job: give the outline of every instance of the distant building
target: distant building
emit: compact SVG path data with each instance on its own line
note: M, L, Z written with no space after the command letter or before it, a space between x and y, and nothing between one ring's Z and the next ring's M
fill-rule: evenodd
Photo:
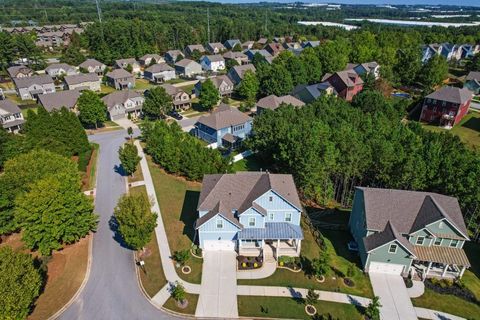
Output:
M459 123L463 117L467 114L473 95L469 89L446 86L428 95L424 98L420 120L430 123L436 123L443 127L450 128Z
M80 74L68 76L67 75L64 79L66 86L66 90L76 90L74 89L82 90L101 91L101 86L99 77L94 73L88 73L86 74Z
M230 96L233 92L234 86L233 82L225 75L221 75L216 77L208 78L211 80L215 87L219 92L219 93L222 97L226 96ZM195 84L194 88L196 96L199 97L201 92L202 85L204 81L200 81Z
M466 80L464 86L464 88L466 88L473 92L475 94L479 94L480 92L480 71L472 71L467 75Z
M115 60L115 66L116 68L125 69L125 71L128 67L129 65L132 69L132 71L131 72L135 74L139 73L141 71L140 64L133 58L128 58L126 59L121 59Z
M171 64L175 64L180 57L183 59L184 58L184 54L179 50L170 50L165 53L165 61Z
M225 46L221 43L217 42L218 43L208 43L206 47L206 49L209 53L213 54L217 54L221 53L226 50Z
M8 132L14 133L18 133L21 129L25 121L20 109L17 104L9 100L0 100L0 123L3 128Z
M138 118L142 113L142 108L145 100L142 94L139 93L132 90L126 90L120 91L113 92L101 98L107 107L108 113L111 120L116 120L128 117L129 116L132 118Z
M257 110L257 114L259 115L267 109L272 111L276 109L282 105L290 105L296 107L301 107L305 105L305 103L298 99L290 95L281 96L279 97L275 95L269 95L259 100L256 104Z
M176 78L176 74L175 69L166 63L158 63L160 64L155 64L151 66L144 70L144 78L147 79L151 82L156 83L162 83Z
M88 72L89 73L94 73L98 75L98 76L102 76L106 68L106 65L94 59L87 59L77 67L84 70Z
M155 64L158 64L166 62L165 61L165 59L161 56L158 54L147 54L143 56L139 59L140 66L141 65L147 67L151 65L153 60L154 65Z
M319 83L310 85L302 84L297 86L293 89L292 94L294 96L305 103L310 103L314 101L323 95L337 95L335 88L328 82Z
M185 54L191 57L194 52L195 51L197 51L201 54L205 53L206 51L203 45L199 44L196 44L192 45L187 45L184 50Z
M192 77L194 76L202 73L202 66L198 63L192 60L188 59L183 59L176 63L175 64L175 69L178 74L183 76L186 77Z
M234 85L238 85L243 80L244 76L247 71L250 71L254 73L256 72L256 67L252 64L244 64L246 65L241 65L232 67L227 74L234 84Z
M16 88L17 94L22 100L37 99L38 95L55 92L55 85L53 80L51 76L45 75L40 75L36 76L27 77L19 78L12 78Z
M223 54L223 57L227 63L228 60L235 60L238 65L248 64L248 56L241 52L236 52L230 51Z
M191 106L191 102L190 95L182 89L178 87L176 87L170 84L164 84L160 86L163 87L167 93L171 96L172 100L173 107L175 111L184 110L188 110Z
M357 74L361 76L365 74L369 74L373 76L374 76L375 80L380 78L380 66L377 62L373 61L371 62L364 63L358 64L353 64L349 63L346 68L345 70L352 70L356 72Z
M195 125L196 131L196 135L209 143L217 143L217 147L224 147L230 149L237 148L245 138L251 134L253 119L240 111L236 108L223 104L214 111L208 115L200 117Z
M49 113L55 110L59 110L64 107L73 112L77 112L77 102L80 95L80 91L76 90L69 90L65 91L61 91L52 93L44 94L38 96L38 103L44 107Z
M14 78L18 78L29 77L33 75L34 74L33 70L28 67L24 66L14 66L7 68L7 72L12 79Z
M216 54L218 55L206 55L201 57L200 59L200 63L202 67L203 70L207 71L218 72L218 71L225 70L225 61L222 55Z
M113 87L118 90L131 89L135 88L135 78L132 74L127 71L123 69L116 69L106 74L106 81L109 86Z
M240 40L238 39L229 39L231 40L226 40L224 43L224 47L229 50L233 50L234 48L237 44L241 46L242 44Z
M347 101L351 101L356 94L360 92L363 88L364 81L361 78L355 71L351 70L345 70L337 72L333 74L327 74L322 78L322 82L328 82L335 90L339 96Z
M45 68L45 73L50 76L54 78L57 78L61 76L69 76L78 74L78 72L75 67L69 65L65 63L59 63L55 64L52 64Z

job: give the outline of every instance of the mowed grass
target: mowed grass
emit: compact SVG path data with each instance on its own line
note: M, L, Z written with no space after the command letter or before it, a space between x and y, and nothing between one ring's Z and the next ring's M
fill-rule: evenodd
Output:
M186 181L185 179L173 176L166 173L158 166L153 163L148 155L147 157L148 163L154 184L155 190L159 203L162 217L165 227L171 252L172 254L176 251L189 250L191 249L195 236L194 223L197 218L197 214L196 209L201 187L200 183ZM190 259L185 263L193 269L190 274L186 275L181 272L180 268L176 269L179 276L184 280L193 283L201 283L202 264L203 260L190 255Z
M467 318L472 319L480 319L480 306L473 303L468 302L454 295L440 294L426 288L424 293L421 297L413 299L412 300L413 305L417 307L421 307L445 312Z
M462 141L469 146L478 150L480 150L480 112L471 111L464 117L460 123L456 125L450 130L444 129L437 126L430 125L424 124L424 127L429 130L437 132L449 132L455 135L459 136Z
M285 297L272 297L250 296L237 296L239 315L243 317L274 318L301 319L312 319L312 317L308 316L305 311L305 305L302 299L297 299ZM318 301L314 304L318 314L328 317L329 314L334 319L349 319L347 320L363 319L361 311L354 306L354 305L323 301Z
M167 284L167 280L164 274L160 255L155 232L153 232L151 240L145 247L146 255L142 255L139 251L136 255L137 259L142 259L145 263L144 268L139 269L140 278L143 286L147 294L152 298L163 286ZM145 186L140 186L138 187L130 188L129 193L134 195L141 194L147 195Z
M173 311L178 313L185 314L194 315L196 310L196 308L198 301L199 295L186 293L185 296L188 301L188 304L186 308L182 309L178 307L176 301L171 297L169 298L163 306L165 308Z
M352 263L356 264L355 268L356 272L355 276L351 277L355 283L355 287L348 287L343 283L343 279L335 275L332 271L326 278L325 282L321 283L317 282L314 278L309 276L304 270L298 273L291 272L285 269L277 269L273 275L267 278L255 280L237 280L238 285L255 285L278 286L302 288L311 288L328 291L336 291L370 298L373 297L373 291L368 276L363 273L359 267L359 257L349 252L347 248L347 244L350 240L350 236L348 232L339 230L332 231L328 230L321 230L326 242L327 249L330 254L330 265L347 275L348 266ZM302 241L301 256L310 261L319 257L321 250L308 227L302 224L304 235L304 240Z

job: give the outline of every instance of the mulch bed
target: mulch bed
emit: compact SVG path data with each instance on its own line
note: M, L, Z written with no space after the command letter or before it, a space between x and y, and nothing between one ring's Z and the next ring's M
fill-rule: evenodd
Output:
M480 305L480 301L477 300L475 296L471 291L466 288L462 287L460 283L456 282L452 282L448 283L447 281L441 280L437 280L427 279L424 283L426 288L430 289L438 293L443 294L449 294L454 295L464 300Z
M251 257L239 256L237 257L238 265L238 269L241 270L248 270L257 269L263 266L263 257Z
M354 287L355 285L354 281L352 279L348 278L344 278L343 281L346 286L350 287Z

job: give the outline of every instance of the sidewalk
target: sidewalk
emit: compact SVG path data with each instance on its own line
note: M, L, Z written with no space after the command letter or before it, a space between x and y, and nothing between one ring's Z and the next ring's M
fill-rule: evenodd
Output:
M435 320L467 320L464 318L456 316L446 313L428 309L417 307L415 307L415 311L417 315L419 318Z
M148 195L152 200L152 211L158 213L157 224L155 231L164 273L168 282L172 283L178 281L183 285L188 293L199 294L200 292L200 285L188 283L180 279L176 272L170 256L170 250L166 233L158 201L154 187L153 182L145 155L139 141L136 139L135 144L138 150L138 153L141 158L140 163L144 178L145 187ZM161 306L166 302L170 295L168 291L169 285L168 284L158 292L152 299L155 303Z

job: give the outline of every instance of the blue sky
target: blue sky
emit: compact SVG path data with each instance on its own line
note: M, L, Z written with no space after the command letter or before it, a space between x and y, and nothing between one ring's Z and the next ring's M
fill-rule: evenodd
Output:
M304 2L323 3L334 3L357 4L373 4L380 5L384 4L401 5L412 5L416 4L435 5L453 5L476 6L480 6L480 0L462 0L453 2L450 0L340 0L329 2L331 1L311 0L303 0ZM209 1L229 3L246 3L261 2L262 1L251 0L209 0ZM285 3L294 2L294 0L261 0L264 2L281 2Z

